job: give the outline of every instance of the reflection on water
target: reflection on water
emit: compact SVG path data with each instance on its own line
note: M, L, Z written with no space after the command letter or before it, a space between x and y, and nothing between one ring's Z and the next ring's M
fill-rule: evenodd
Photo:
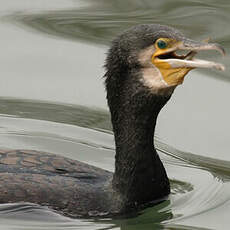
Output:
M156 23L169 24L185 31L188 36L197 37L206 36L206 34L218 41L220 38L222 43L225 42L230 46L228 24L229 18L229 14L223 14L223 10L228 11L230 7L228 1L221 1L216 4L210 1L206 1L206 3L189 1L186 2L182 1L163 1L165 2L147 0L143 1L131 0L122 1L122 0L113 1L103 0L86 0L88 7L78 7L69 9L30 14L21 12L14 15L16 21L20 21L31 27L48 34L74 39L80 39L84 41L90 41L94 43L108 44L116 34L138 23ZM205 23L215 18L215 24L209 23ZM200 15L204 23L200 23ZM221 30L226 26L226 31Z
M97 106L105 105L102 81L97 80L104 74L102 68L105 48L114 36L130 26L140 23L158 23L171 25L181 30L188 36L200 40L210 37L224 46L229 52L230 44L230 3L226 0L188 1L178 0L174 1L130 0L93 0L81 1L75 0L70 2L59 0L46 2L42 0L28 2L21 0L20 7L9 1L1 0L2 6L7 5L7 11L0 10L2 36L0 61L1 67L1 79L0 92L3 97L19 95L27 100L0 98L0 146L7 148L22 148L53 152L113 171L114 163L114 146L110 120L108 112L77 105L79 104L88 105L88 98ZM230 80L229 57L224 60L215 56L215 60L226 63L227 69L226 73L206 72L196 73L198 80L190 79L183 92L178 90L177 103L173 102L167 109L168 113L163 113L158 130L162 130L165 138L170 131L177 139L172 139L174 146L179 143L180 148L186 141L186 135L190 134L196 125L207 128L199 132L203 134L198 143L206 149L209 154L200 156L198 150L193 153L181 151L168 145L156 137L156 146L169 174L172 192L168 200L153 207L144 210L136 216L115 219L75 220L63 217L46 208L31 204L6 204L0 206L0 229L82 229L146 230L161 229L192 229L229 229L230 195L230 162L223 159L228 159L229 111L224 100L229 97L228 85ZM213 139L207 126L201 126L207 119L215 134L226 139L212 159L210 156L213 143L205 146L205 138L212 143ZM57 104L34 101L35 98L41 100L55 101L75 104ZM213 158L219 154L219 150L227 153L220 160ZM186 118L180 118L182 109L190 111L184 113ZM216 79L202 80L208 75ZM204 53L204 57L210 59L214 58ZM222 84L217 84L218 80L223 80ZM206 103L199 104L202 98ZM195 143L192 139L188 138L190 143ZM185 131L180 135L180 128ZM195 129L195 135L200 136ZM176 117L171 116L175 111ZM222 129L218 134L217 128ZM185 97L190 93L191 97ZM89 46L82 43L89 43ZM190 106L186 107L189 101ZM103 48L94 47L96 45Z
M111 125L108 113L102 110L90 109L86 107L74 105L58 105L53 103L49 103L39 102L34 103L34 101L2 98L0 100L0 114L5 115L11 115L15 117L22 118L27 118L44 120L57 122L60 123L66 123L80 126L84 127L88 127L98 129L111 130Z
M170 25L179 29L184 32L187 36L197 39L202 40L207 38L207 36L217 42L219 42L226 48L230 48L230 41L229 37L230 31L228 24L230 20L230 5L228 1L224 0L218 2L218 4L210 0L205 2L199 1L187 1L185 2L180 0L171 2L169 1L160 1L162 2L148 0L142 1L136 1L128 0L124 1L102 0L87 0L87 7L79 7L62 10L52 10L44 12L29 13L27 12L17 12L4 18L18 24L25 25L32 29L54 36L74 40L79 40L85 42L96 43L104 45L108 45L117 34L131 26L142 23L157 23ZM218 78L226 81L230 81L229 74L222 73ZM229 58L223 62L229 63ZM211 77L217 77L212 72Z

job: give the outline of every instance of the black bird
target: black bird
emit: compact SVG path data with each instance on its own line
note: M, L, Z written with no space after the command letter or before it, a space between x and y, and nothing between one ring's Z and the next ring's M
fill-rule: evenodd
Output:
M31 202L49 207L66 215L75 217L105 215L110 216L133 211L146 206L156 201L164 200L170 192L170 184L164 167L154 147L154 132L158 113L170 98L175 88L182 83L186 74L191 70L197 67L208 68L215 68L224 71L224 66L218 63L195 59L196 53L201 50L216 50L224 54L224 50L220 45L203 42L199 42L188 39L176 29L166 26L154 24L135 26L124 32L113 41L108 53L105 66L106 70L105 77L108 104L110 109L116 148L115 174L71 159L48 153L26 150L0 150L0 203L23 202ZM175 54L179 50L185 50L185 55Z

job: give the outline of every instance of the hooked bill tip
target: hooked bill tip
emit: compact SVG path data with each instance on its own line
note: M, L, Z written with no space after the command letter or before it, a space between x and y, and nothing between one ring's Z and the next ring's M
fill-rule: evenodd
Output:
M217 43L208 43L207 41L199 42L188 39L186 39L182 44L182 49L187 49L195 51L208 50L215 50L222 54L224 57L226 54L225 50L222 46Z
M225 66L221 64L220 64L216 66L216 70L217 69L221 71L225 71Z
M216 47L217 52L218 50L224 57L226 54L225 49L220 45L215 43L216 44L212 44Z

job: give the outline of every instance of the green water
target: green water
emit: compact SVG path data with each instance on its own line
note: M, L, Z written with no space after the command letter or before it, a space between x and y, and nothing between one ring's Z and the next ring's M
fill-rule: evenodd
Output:
M52 152L83 161L112 171L114 167L114 144L102 77L104 72L103 66L106 52L110 41L118 33L130 26L140 23L159 23L174 26L193 39L202 40L208 38L223 45L229 54L230 42L230 1L178 1L94 0L81 1L53 0L0 0L0 30L1 36L0 51L0 147L31 149ZM30 204L10 204L0 205L0 229L28 229L32 230L59 229L90 229L138 230L169 229L193 229L229 229L230 203L230 193L229 114L230 82L229 55L224 60L221 56L203 52L202 57L224 63L227 67L224 73L207 70L190 72L183 85L176 90L171 100L161 112L156 129L156 145L171 180L172 192L167 201L145 210L134 217L116 219L76 220L63 217L45 208Z

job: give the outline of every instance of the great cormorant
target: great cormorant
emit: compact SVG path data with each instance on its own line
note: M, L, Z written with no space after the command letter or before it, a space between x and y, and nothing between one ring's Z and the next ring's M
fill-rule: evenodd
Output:
M0 150L0 203L21 202L30 202L47 206L66 215L78 217L80 216L113 215L132 211L156 201L163 200L170 192L170 184L164 167L154 147L154 131L158 113L170 98L175 88L182 83L186 74L191 70L198 67L205 68L215 68L221 70L225 69L223 65L213 62L193 58L199 50L216 50L224 54L224 50L220 45L194 41L187 38L177 30L171 27L154 24L135 26L124 32L113 41L107 55L106 63L105 84L107 92L107 97L115 139L116 151L115 172L113 173L71 159L56 155L42 152L25 150ZM177 50L184 50L188 53L184 55L176 54Z

